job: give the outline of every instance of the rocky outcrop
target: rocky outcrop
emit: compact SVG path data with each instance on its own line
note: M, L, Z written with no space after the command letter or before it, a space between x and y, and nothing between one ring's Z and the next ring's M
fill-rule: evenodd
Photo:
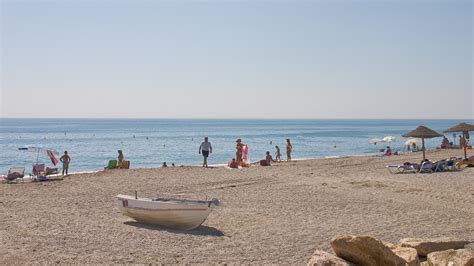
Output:
M426 256L432 252L441 251L451 249L458 249L463 248L466 244L470 243L469 241L459 240L448 238L427 239L409 238L405 238L400 240L401 246L404 247L410 247L416 249L419 256Z
M417 250L413 248L407 247L394 247L396 248L392 248L392 251L398 256L405 260L406 264L409 266L416 266L420 265L420 263L419 258L417 254Z
M465 249L451 249L447 250L429 253L427 257L427 261L429 266L441 265L470 266L474 265L474 254L472 251Z
M330 266L337 266L358 265L375 266L379 265L390 266L436 266L440 265L447 266L474 266L474 242L449 238L424 239L412 238L401 239L399 244L394 244L381 241L369 236L360 236L344 235L333 238L331 242L332 247L337 256L331 254L320 250L316 250L307 265Z
M331 241L331 245L336 254L340 257L346 260L357 264L371 266L384 265L388 266L393 265L406 265L407 261L397 255L388 247L378 240L369 236L338 236Z
M313 254L310 260L307 265L310 266L353 266L355 265L348 262L343 259L336 256L327 252L319 250L316 250Z

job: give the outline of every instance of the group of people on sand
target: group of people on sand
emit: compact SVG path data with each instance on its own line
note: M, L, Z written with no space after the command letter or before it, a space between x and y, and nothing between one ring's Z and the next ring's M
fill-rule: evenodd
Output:
M242 142L240 138L236 140L236 157L229 161L228 166L230 168L247 167L248 165L242 157L243 156L243 152L246 146ZM260 160L259 162L261 166L270 166L272 162L281 162L281 154L280 149L277 144L275 147L276 151L275 152L275 158L274 160L269 151L266 151L264 159ZM289 138L285 141L287 142L286 146L287 162L291 161L291 154L293 147Z
M248 166L244 157L244 150L246 149L246 145L242 143L242 141L240 138L236 140L236 157L228 162L228 167L233 168L244 167ZM204 140L199 147L198 153L203 155L203 162L202 166L208 168L208 158L212 151L212 146L207 136ZM281 156L280 148L276 145L275 159L272 158L268 150L265 155L265 159L260 161L260 165L265 166L270 166L272 162L281 162ZM71 160L69 156L66 150L60 160L63 164L63 176L65 172L68 175L69 164ZM286 148L287 162L291 161L291 154L293 147L290 141L290 139L286 139ZM118 150L117 164L116 168L121 168L125 160L124 154L122 150ZM162 167L168 167L167 163L163 161ZM172 163L172 168L176 164Z
M449 140L445 137L447 136L443 136L443 139L439 148L444 149L449 149L455 147L453 142L449 142ZM464 135L459 136L459 148L464 148L465 146L468 147L469 138L469 134L468 133L465 137Z
M246 152L247 146L243 143L241 138L236 139L236 156L228 162L228 167L230 168L247 167L248 165L246 162ZM211 153L212 155L212 147L211 143L207 137L205 137L203 142L200 144L198 153L203 155L203 162L202 166L208 168L208 158ZM260 161L260 165L265 166L270 166L272 162L281 162L281 155L280 148L276 145L275 159L272 158L269 151L266 152L264 159ZM289 138L286 140L286 149L287 161L291 161L291 155L293 148Z

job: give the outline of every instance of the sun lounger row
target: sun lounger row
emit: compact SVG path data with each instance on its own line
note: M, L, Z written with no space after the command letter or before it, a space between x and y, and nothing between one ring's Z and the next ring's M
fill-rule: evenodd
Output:
M421 164L413 163L408 162L400 165L386 165L386 168L392 173L429 173L456 170L459 168L459 163L462 162L462 158L449 158L451 159L439 160L441 161L432 162L427 160L422 162Z

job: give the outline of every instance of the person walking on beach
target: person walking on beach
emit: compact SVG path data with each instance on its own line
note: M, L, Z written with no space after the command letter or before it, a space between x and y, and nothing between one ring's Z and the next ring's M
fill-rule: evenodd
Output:
M212 153L212 146L210 142L208 141L208 137L205 137L204 140L204 142L202 142L199 148L199 153L200 155L202 151L203 159L203 167L208 167L207 159L208 159L210 153Z
M281 154L280 149L278 145L276 145L275 148L276 148L275 157L275 161L281 162Z
M286 139L287 144L286 145L287 161L289 162L291 161L291 157L292 147L293 149L291 142L290 144L290 139Z
M68 171L69 165L71 159L70 156L69 157L67 150L66 152L65 150L63 155L60 159L60 160L63 164L62 176L63 175L64 177L64 174L68 175Z

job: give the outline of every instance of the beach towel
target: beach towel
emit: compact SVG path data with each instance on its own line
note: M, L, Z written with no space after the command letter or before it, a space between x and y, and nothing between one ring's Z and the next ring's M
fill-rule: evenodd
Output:
M246 163L248 160L248 146L246 143L243 148L243 159Z

